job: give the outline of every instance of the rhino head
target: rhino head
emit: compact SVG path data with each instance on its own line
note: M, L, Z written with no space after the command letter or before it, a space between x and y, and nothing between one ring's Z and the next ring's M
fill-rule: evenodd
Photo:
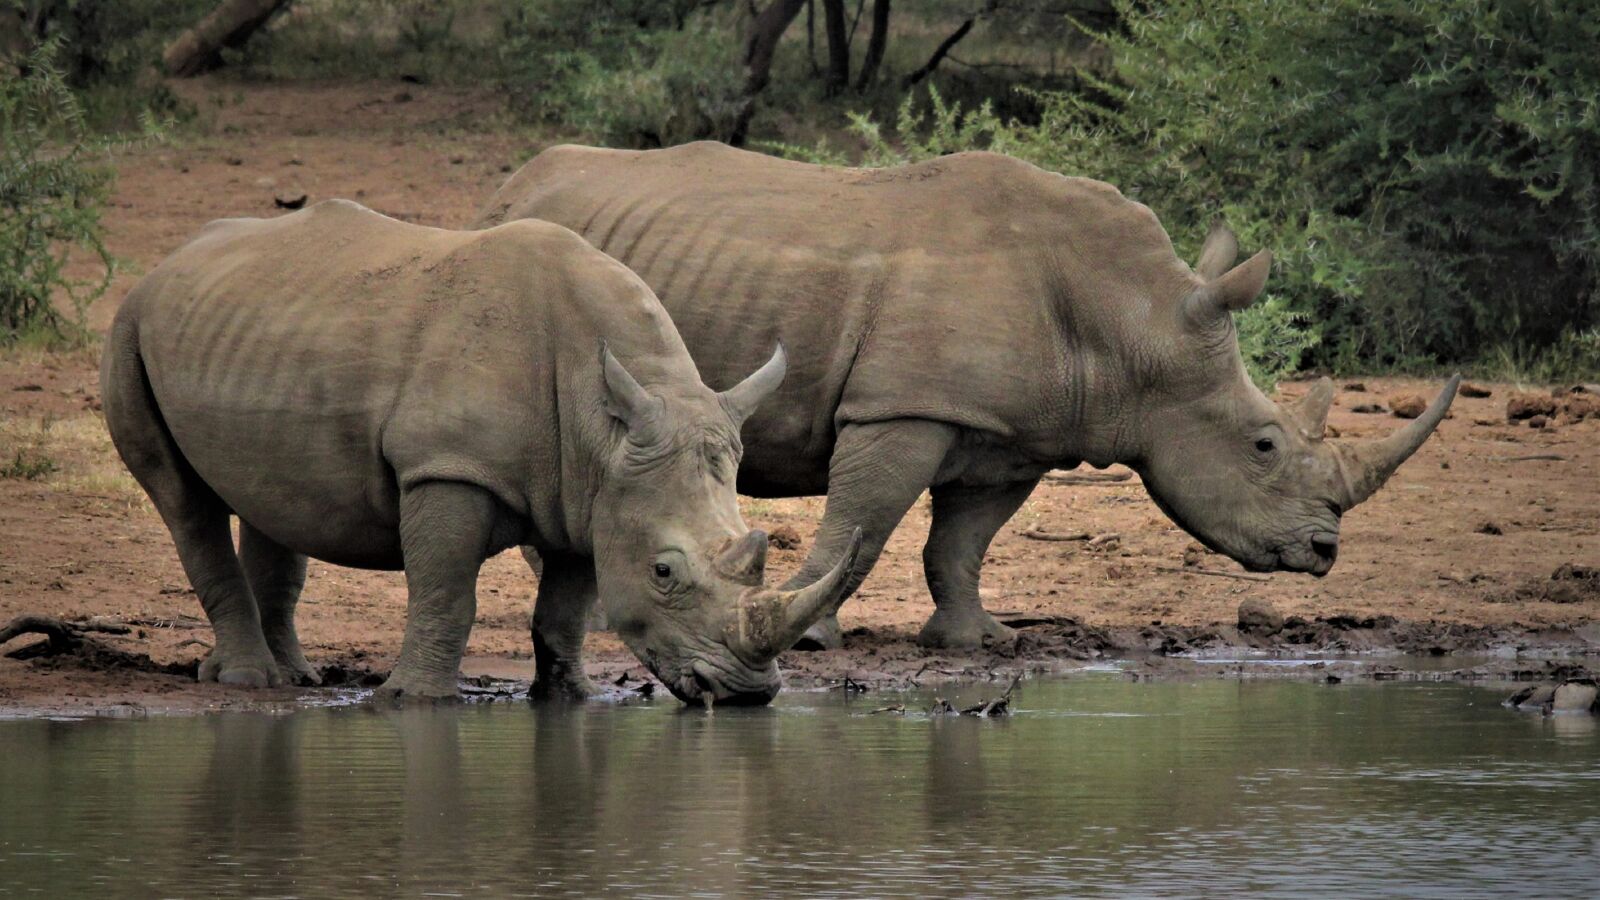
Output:
M607 411L615 423L616 443L594 501L592 517L598 590L609 622L624 643L674 695L685 702L763 704L774 698L782 684L775 661L810 625L837 604L859 548L860 532L832 570L807 587L786 591L765 587L766 533L745 527L736 501L735 480L741 454L740 425L781 382L787 367L781 345L767 363L738 385L718 395L702 384L665 383L647 391L608 350L602 349Z
M1325 576L1336 560L1342 515L1372 495L1439 425L1453 399L1461 376L1454 376L1421 416L1381 440L1347 445L1324 440L1325 422L1335 392L1331 381L1324 377L1294 407L1277 406L1253 385L1243 365L1230 313L1251 306L1264 287L1272 261L1266 250L1233 268L1238 249L1233 235L1220 227L1210 235L1195 270L1200 279L1177 304L1160 307L1155 332L1166 345L1158 355L1173 362L1160 368L1158 402L1148 404L1137 432L1141 445L1135 465L1158 507L1203 544L1255 571L1299 571Z

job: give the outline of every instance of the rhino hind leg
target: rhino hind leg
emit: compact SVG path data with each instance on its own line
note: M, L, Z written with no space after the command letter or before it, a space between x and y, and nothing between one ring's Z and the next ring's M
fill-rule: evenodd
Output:
M174 541L183 568L213 628L214 647L199 667L198 680L265 688L282 682L262 631L259 614L232 543L229 508L191 467L171 436L151 390L139 354L134 321L120 316L109 338L101 381L107 425L117 450L162 517Z
M284 682L305 686L320 685L321 678L306 659L295 628L294 613L306 579L307 563L306 557L278 544L246 521L241 520L239 558L258 609L265 638Z
M544 559L531 627L537 675L530 689L530 698L540 700L581 700L595 693L596 687L585 674L582 657L583 639L598 597L593 558L566 554L550 554Z
M1016 634L983 609L979 593L980 570L992 538L1026 500L1038 482L1032 481L996 486L939 485L932 489L932 523L923 554L924 571L936 610L919 634L919 643L932 648L968 649L1011 640Z
M830 463L828 491L824 516L813 547L801 569L782 587L792 590L812 583L833 568L848 546L856 526L862 529L862 541L856 563L839 602L850 596L870 572L890 535L920 494L929 486L957 437L956 427L928 420L910 419L846 426L840 433ZM842 632L834 612L811 627L794 646L800 650L838 649L842 644Z
M405 489L401 496L400 534L408 593L407 622L400 656L386 681L377 689L377 695L424 700L456 698L459 669L476 612L476 582L484 559L508 545L495 546L496 499L480 487L459 482L429 481Z

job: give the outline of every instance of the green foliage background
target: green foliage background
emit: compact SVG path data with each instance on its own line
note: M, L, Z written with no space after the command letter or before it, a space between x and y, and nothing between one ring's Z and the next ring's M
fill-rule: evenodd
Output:
M751 131L757 149L826 162L877 165L970 149L1006 152L1051 170L1106 180L1158 212L1182 254L1192 260L1213 221L1227 221L1247 248L1270 247L1277 260L1267 299L1238 320L1248 363L1261 381L1304 366L1343 371L1473 365L1486 372L1552 379L1600 379L1600 53L1600 20L1579 0L1170 0L1157 4L1134 0L931 0L897 6L883 71L873 84L829 97L818 65L827 57L819 10L811 42L804 14L789 28ZM498 86L513 120L577 141L646 148L729 135L741 101L743 5L727 0L299 0L292 10L230 57L224 77L254 79L386 77ZM132 122L145 110L178 110L149 71L165 39L211 7L212 0L93 2L89 0L0 0L0 14L45 12L39 34L61 42L60 74L92 124ZM982 22L932 78L912 89L902 80L957 23L976 14ZM860 65L868 24L851 44L853 65ZM93 192L80 190L74 203L88 214Z
M0 212L0 343L26 339L47 344L75 344L88 338L82 315L88 304L107 289L115 263L103 244L100 211L109 193L113 173L103 159L95 158L105 145L87 134L83 110L56 64L58 45L53 38L37 48L25 59L26 75L0 79ZM104 277L88 280L69 276L66 265L74 251L87 251L98 260Z
M1192 260L1211 220L1222 219L1239 231L1243 246L1274 249L1273 300L1240 325L1246 337L1281 345L1284 359L1344 370L1497 360L1539 365L1552 377L1591 377L1600 367L1600 196L1595 183L1600 150L1600 21L1581 3L1459 0L1320 0L1291 4L1260 0L1181 0L1155 5L1119 0L1122 28L1102 35L1116 62L1111 73L1088 76L1085 90L1033 93L1043 109L1036 121L1000 118L987 105L965 112L933 96L926 106L907 100L892 142L867 118L856 119L872 161L984 148L1009 153L1055 171L1104 179L1158 211L1181 250Z

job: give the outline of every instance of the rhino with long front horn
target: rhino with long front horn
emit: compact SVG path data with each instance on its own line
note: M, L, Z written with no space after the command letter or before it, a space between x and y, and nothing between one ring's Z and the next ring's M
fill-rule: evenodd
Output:
M1320 384L1296 410L1276 407L1247 378L1230 314L1255 302L1272 265L1265 252L1235 267L1236 242L1225 230L1211 235L1194 270L1180 260L1152 211L1099 181L1062 177L998 154L963 153L887 170L826 167L781 160L707 142L656 151L622 151L566 146L547 149L508 180L478 215L476 228L531 216L568 225L636 271L660 296L708 384L730 384L756 363L750 333L782 340L794 370L784 386L745 425L740 490L758 496L828 495L815 547L791 587L829 572L860 527L863 543L846 589L859 585L906 510L931 489L932 522L922 561L936 611L919 636L928 645L964 647L1012 634L979 604L978 576L990 541L1050 468L1125 463L1139 471L1155 501L1196 538L1254 569L1327 573L1337 551L1340 516L1373 493L1438 424L1453 397L1454 381L1424 415L1384 441L1341 447L1321 440L1332 386ZM831 615L806 634L810 646L838 646L840 629Z
M101 372L106 421L117 449L164 519L215 634L215 645L199 670L200 679L254 686L317 680L295 633L294 612L310 557L357 568L404 569L409 595L405 641L381 694L452 697L475 610L475 582L484 559L512 546L534 546L544 561L534 619L537 694L583 695L592 690L582 668L583 623L599 596L622 639L674 694L686 701L765 703L780 687L774 657L839 600L861 541L850 537L820 576L783 591L763 585L764 536L744 526L734 490L742 425L786 377L784 349L721 394L704 385L666 312L642 280L565 228L539 221L465 233L404 224L348 202L330 201L277 219L215 221L130 291L108 335ZM234 515L240 520L237 551L229 529Z

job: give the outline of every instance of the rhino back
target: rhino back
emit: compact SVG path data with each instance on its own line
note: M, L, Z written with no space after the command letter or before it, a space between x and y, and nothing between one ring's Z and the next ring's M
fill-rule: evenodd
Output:
M756 365L770 338L781 337L790 350L791 373L777 399L745 425L747 456L740 487L809 492L825 485L826 461L838 424L908 417L931 418L1026 441L1044 432L1074 400L1058 389L1075 365L1065 343L1055 338L1071 321L1098 318L1126 292L1113 282L1172 282L1190 277L1152 214L1103 183L1062 177L993 153L961 154L888 170L814 166L704 142L661 151L620 151L558 146L533 159L498 191L477 220L479 227L522 217L544 218L572 228L637 271L667 306L709 385L722 388ZM811 484L746 484L800 469ZM1073 282L1095 282L1100 286L1071 297Z
M631 275L563 229L533 223L475 234L408 226L349 203L331 202L273 220L229 220L215 223L156 270L131 296L123 314L137 316L140 351L161 416L188 462L236 512L282 542L322 559L359 565L398 564L398 486L432 478L464 480L487 487L545 535L565 537L568 523L559 490L569 467L583 408L600 406L593 354L618 299L593 295L627 288ZM661 345L663 336L633 326L639 345ZM573 404L564 436L557 401ZM665 341L669 371L673 339Z

